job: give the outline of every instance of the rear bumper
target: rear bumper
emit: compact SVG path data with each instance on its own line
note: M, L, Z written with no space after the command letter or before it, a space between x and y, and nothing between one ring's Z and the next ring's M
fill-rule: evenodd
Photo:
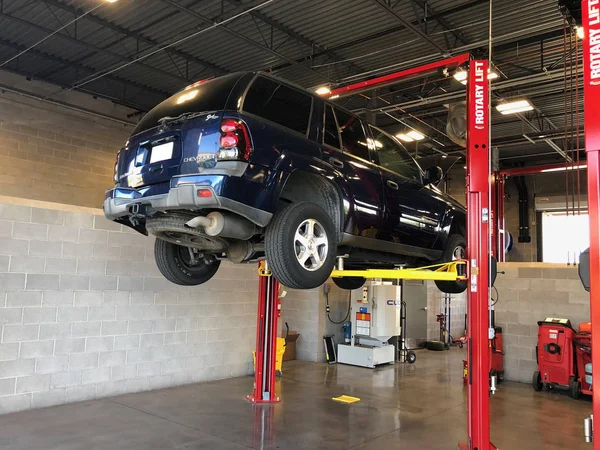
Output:
M231 211L244 217L262 227L266 226L272 217L271 213L245 204L217 194L215 189L226 176L211 175L209 180L203 180L201 176L196 175L187 177L179 177L173 180L167 193L145 196L147 188L136 189L128 188L114 188L106 192L103 207L105 216L111 220L133 215L132 209L141 211L149 207L153 210L158 211L180 210L221 209ZM199 189L211 191L212 195L208 197L198 197L197 193Z

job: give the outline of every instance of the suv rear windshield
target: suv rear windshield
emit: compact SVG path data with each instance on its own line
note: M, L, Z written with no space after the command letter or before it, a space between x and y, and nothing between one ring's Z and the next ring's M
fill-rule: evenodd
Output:
M244 73L234 73L207 81L195 87L183 90L172 96L155 107L140 121L133 131L132 135L145 131L158 125L161 118L168 117L176 117L185 113L218 111L224 109L228 98L233 88L240 78L244 76Z

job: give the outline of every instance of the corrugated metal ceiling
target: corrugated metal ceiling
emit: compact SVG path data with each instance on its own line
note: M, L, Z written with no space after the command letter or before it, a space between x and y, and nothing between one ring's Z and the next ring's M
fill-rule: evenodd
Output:
M481 57L486 55L488 28L488 2L483 0L122 0L112 3L95 0L5 0L0 15L0 64L80 16L84 16L22 56L5 64L3 68L57 84L66 89L77 88L144 111L194 80L241 70L266 70L308 88L326 83L336 86L441 58L445 55L469 51ZM563 19L554 0L533 0L526 2L494 0L493 30L499 47L493 58L508 81L543 73L544 64L561 69ZM426 95L439 95L441 90L460 89L446 81L433 84L430 80L418 89L407 83L389 88L394 93L382 96L387 102L400 103ZM532 100L543 113L553 117L557 127L565 127L561 113L562 91L532 96ZM497 118L494 136L516 135L525 128L522 122ZM423 114L438 129L442 129L443 115L423 107L409 112L416 116ZM546 82L501 91L499 95L521 95ZM373 108L363 97L342 100L350 108ZM379 116L380 123L393 129L399 125L387 116ZM403 25L404 20L428 36L424 39ZM435 138L448 143L441 134ZM183 40L196 32L195 38Z

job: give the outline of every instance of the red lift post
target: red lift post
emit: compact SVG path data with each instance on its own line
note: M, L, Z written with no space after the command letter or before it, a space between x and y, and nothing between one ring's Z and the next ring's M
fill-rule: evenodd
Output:
M488 450L497 449L490 441L490 362L489 342L492 337L489 321L489 262L490 250L489 233L490 209L489 200L491 175L490 168L490 134L489 81L487 77L489 62L482 60L472 60L470 64L467 94L467 206L468 223L467 252L470 269L467 312L468 316L468 432L469 442L459 444L460 450Z
M470 62L467 109L468 137L467 147L468 225L468 244L469 272L468 299L469 371L468 394L468 443L459 444L460 450L497 450L490 441L490 377L490 359L489 347L491 338L489 320L489 224L490 162L489 151L490 143L489 82L487 75L489 65L488 61L475 60ZM247 398L254 403L272 403L280 400L275 393L276 336L278 311L278 283L265 269L259 278L259 292L254 393ZM404 79L445 68L455 68L469 60L468 55L460 55L442 61L388 75L334 90L329 94L328 98L347 95L367 89L371 89Z
M600 368L600 329L596 329L600 323L600 225L599 216L600 194L600 61L600 7L600 0L583 0L582 5L584 35L583 44L584 72L584 103L585 145L587 160L588 192L588 210L590 226L590 317L592 325L592 367ZM597 422L600 418L600 377L594 375L592 389L595 393L593 397L593 414ZM600 439L594 436L593 443L594 450L600 450Z
M258 311L257 322L254 389L253 393L246 398L254 404L276 403L280 400L275 391L276 371L276 359L277 327L279 312L279 283L271 274L265 261L260 261L259 267Z

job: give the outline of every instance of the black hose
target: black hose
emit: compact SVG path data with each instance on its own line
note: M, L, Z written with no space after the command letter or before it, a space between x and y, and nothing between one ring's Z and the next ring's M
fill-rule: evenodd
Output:
M326 295L326 303L327 317L330 322L336 325L342 324L347 321L350 315L351 309L351 292L353 291L349 291L348 306L347 312L344 318L340 321L335 321L331 319L329 311L330 311L329 304L329 295L328 293L324 294Z

